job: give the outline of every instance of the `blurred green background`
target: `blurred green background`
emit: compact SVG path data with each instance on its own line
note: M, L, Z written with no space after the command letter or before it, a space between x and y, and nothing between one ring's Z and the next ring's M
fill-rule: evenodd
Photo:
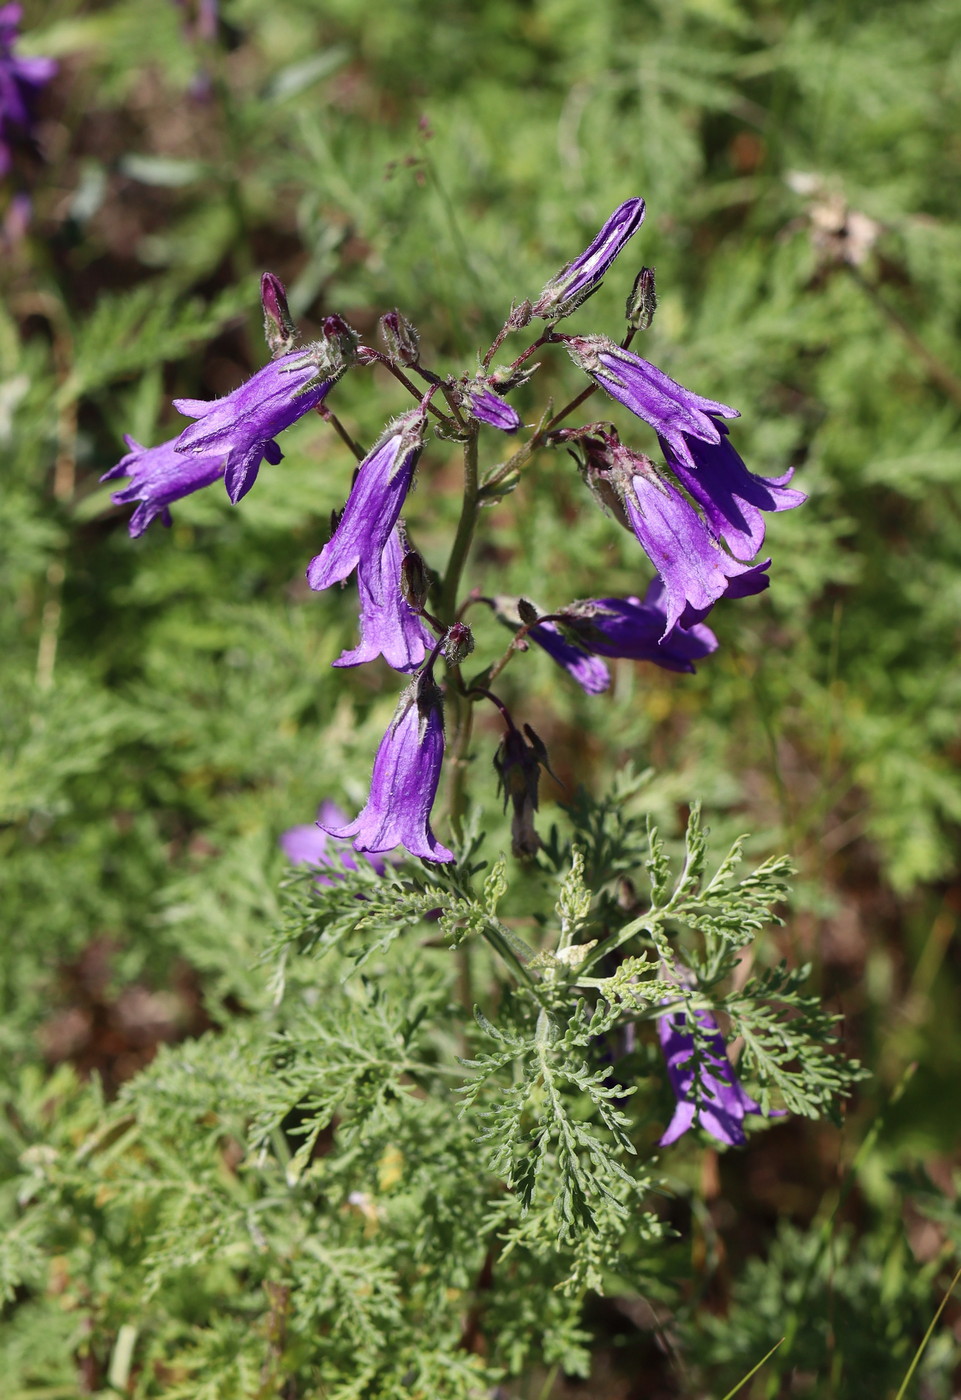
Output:
M961 1063L957 918L961 908L958 621L961 604L961 3L957 0L660 0L359 4L357 0L224 0L211 36L190 4L47 1L27 6L21 51L57 57L60 73L40 97L35 142L22 142L4 189L32 196L27 237L6 236L0 321L0 657L0 884L4 1174L43 1141L73 1072L100 1075L109 1095L169 1042L245 1014L267 995L255 961L278 914L279 834L329 797L357 804L397 689L387 671L331 672L329 663L354 636L354 607L336 594L310 595L302 576L350 482L351 461L328 427L312 418L285 435L286 459L235 509L217 488L174 506L174 527L133 543L99 476L123 454L122 433L154 444L182 426L169 399L224 394L265 361L256 280L265 268L283 277L306 337L334 310L371 338L378 315L396 305L420 328L426 361L442 373L471 370L514 299L533 296L625 197L644 195L648 221L604 287L569 325L617 336L635 261L656 266L660 306L641 350L683 383L742 409L735 441L751 469L770 476L794 466L808 506L769 520L772 590L712 617L721 649L690 679L621 663L610 695L588 701L534 656L512 666L505 692L542 735L563 778L598 791L627 760L653 765L664 820L700 796L718 842L749 829L755 854L789 850L800 868L795 904L778 936L844 1018L845 1045L872 1070L841 1130L787 1124L742 1154L699 1154L703 1207L685 1244L704 1276L704 1320L676 1345L694 1371L660 1363L640 1379L620 1358L650 1323L629 1307L598 1309L592 1395L633 1397L724 1394L766 1350L747 1324L768 1309L813 1340L742 1394L889 1395L952 1276L961 1218L955 1203ZM542 454L516 493L489 515L471 582L559 605L573 598L640 590L637 549L592 508L566 456ZM70 1395L70 1349L37 1367L20 1292L6 1310L18 1394ZM405 401L386 377L356 374L337 387L336 410L363 442ZM443 457L435 451L409 511L434 566L455 510ZM579 387L565 356L550 356L517 403L528 416ZM810 1251L826 1221L834 1223L849 1282L833 1292ZM846 1353L847 1309L896 1361L890 1373ZM932 1347L943 1391L961 1318L949 1307Z

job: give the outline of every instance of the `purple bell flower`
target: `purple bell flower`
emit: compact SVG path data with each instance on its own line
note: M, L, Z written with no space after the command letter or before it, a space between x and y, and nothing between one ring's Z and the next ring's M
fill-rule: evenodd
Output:
M129 521L128 529L131 537L140 537L155 518L159 517L165 526L171 526L170 504L217 481L224 473L224 459L221 451L186 455L176 450L179 439L172 439L153 448L144 448L129 435L125 435L125 441L131 451L101 477L102 481L127 476L131 483L110 497L115 504L127 504L134 501L140 502Z
M420 675L404 692L375 757L368 802L355 820L344 826L324 823L324 829L339 839L351 839L356 851L380 853L402 844L412 855L437 863L454 862L455 856L435 838L428 821L439 781L444 749L444 732L440 691L430 675Z
M632 198L619 206L607 220L586 250L564 268L549 281L532 309L534 315L550 320L556 320L571 313L597 290L610 266L627 242L642 224L645 214L645 204L642 198Z
M467 385L463 396L465 406L470 417L509 434L516 432L521 425L522 420L517 410L481 382Z
M768 573L772 560L768 559L748 568L742 572L728 579L727 586L722 595L722 599L733 600L757 595L769 588L770 580ZM693 629L697 623L701 623L710 611L711 607L696 609L688 605L681 616L680 625L686 629Z
M37 91L53 77L58 67L56 60L40 57L17 57L13 51L22 14L21 4L12 3L0 6L0 177L10 170L12 159L8 137L17 131L28 133L33 121L33 101Z
M670 1145L697 1123L718 1141L731 1146L740 1146L746 1142L742 1119L748 1114L762 1114L761 1107L742 1087L728 1058L725 1043L713 1014L705 1010L697 1010L692 1013L701 1031L696 1037L690 1026L687 1011L680 1009L658 1018L657 1029L671 1085L678 1102L671 1121L658 1144L662 1146ZM773 1110L767 1116L783 1116L783 1111Z
M314 883L330 887L337 881L344 880L344 871L356 871L360 868L350 845L332 838L324 828L347 823L347 815L334 803L328 800L319 806L316 823L296 825L282 833L279 844L293 865L305 864L329 870L330 874L318 874ZM367 859L378 875L383 875L387 863L375 854Z
M676 672L694 673L694 662L716 651L718 644L714 631L698 622L691 625L679 623L665 631L667 605L665 588L660 578L654 578L643 597L607 598L578 603L563 611L566 626L590 652L600 656L648 661L664 669Z
M660 437L669 443L680 460L693 468L695 464L688 442L689 436L713 444L720 442L721 433L711 414L726 419L740 417L739 412L730 406L704 398L683 387L652 364L620 347L606 336L564 337L568 351L575 363L585 370L605 392L653 427Z
M361 564L371 583L405 500L423 444L426 416L421 410L413 410L395 419L360 464L340 521L329 542L307 567L308 586L318 591L344 580Z
M225 464L225 482L230 500L236 504L253 486L263 459L276 466L284 456L274 438L321 402L344 370L343 363L321 377L314 346L276 358L229 395L213 401L177 399L173 404L184 416L196 419L178 438L177 450L185 454L219 452ZM320 348L328 365L331 360L323 343Z
M693 439L688 443L689 455L694 464L693 468L674 451L670 442L661 438L661 447L668 465L686 491L703 510L715 534L724 539L733 555L740 560L752 560L763 545L765 528L762 511L776 512L796 508L807 499L804 493L787 487L793 476L793 469L778 478L766 479L751 473L729 440L727 427L718 421L719 441L713 444Z
M385 547L379 556L364 556L358 565L357 578L361 606L360 621L361 638L357 648L345 652L332 664L336 667L350 667L366 663L382 655L389 665L400 672L411 672L419 667L433 642L433 636L421 618L404 598L401 587L401 571L406 550L401 526L398 521L389 535Z

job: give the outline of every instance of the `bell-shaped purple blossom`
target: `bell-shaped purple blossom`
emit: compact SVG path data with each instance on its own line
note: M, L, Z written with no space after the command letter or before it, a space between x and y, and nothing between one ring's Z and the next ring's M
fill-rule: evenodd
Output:
M676 672L694 673L694 662L716 651L718 644L714 631L700 623L689 625L678 623L665 631L667 609L666 590L660 578L654 578L643 597L606 598L577 603L562 610L565 627L589 651L599 656L648 661L664 669Z
M722 595L723 600L733 600L757 595L770 587L770 578L768 574L772 560L768 558L760 563L744 569L741 573L728 579L727 586ZM695 609L689 604L685 609L680 620L680 626L686 629L693 629L697 624L702 622L711 610L711 606Z
M532 310L534 315L550 320L556 320L571 313L597 290L610 266L627 242L642 224L645 214L645 204L642 198L632 198L620 205L609 217L585 251L550 279Z
M441 693L430 675L421 675L405 691L375 757L368 802L355 820L344 826L324 825L331 836L352 840L355 851L378 853L403 845L411 854L436 863L452 862L456 857L434 837L429 820L440 776L444 747L444 735Z
M128 529L131 537L140 537L155 518L159 517L164 525L171 525L170 504L217 481L224 473L224 458L221 452L185 455L176 450L179 439L172 439L152 448L145 448L128 435L124 439L130 450L117 464L101 476L102 481L125 477L130 477L130 484L111 496L115 504L139 503L129 522Z
M263 459L276 466L284 456L274 438L318 405L345 369L345 360L331 350L329 341L276 358L229 395L216 400L175 399L174 406L187 417L197 420L185 429L178 440L177 450L185 454L219 452L225 464L225 484L231 501L236 503L252 488Z
M564 337L568 351L575 363L585 370L605 392L655 429L659 436L669 443L679 459L691 466L695 465L688 442L691 437L716 445L722 435L712 415L727 419L740 417L739 412L730 406L703 397L683 387L649 362L620 347L606 336Z
M657 1029L671 1086L677 1099L677 1105L671 1121L658 1144L668 1146L690 1129L696 1122L718 1141L731 1146L740 1146L746 1142L743 1121L747 1114L762 1114L761 1107L742 1087L728 1058L725 1043L713 1014L705 1010L688 1011L682 1008L658 1018ZM767 1116L782 1116L781 1111L773 1110ZM691 1024L691 1015L696 1023L696 1030Z
M357 647L344 653L332 664L336 667L350 667L366 663L382 655L389 665L400 672L411 672L421 664L434 639L429 629L402 594L401 574L405 553L405 543L400 522L394 527L381 554L371 558L364 556L358 565L357 580L361 606L360 619L361 638Z
M360 868L350 843L337 840L328 834L326 827L343 825L348 822L347 814L332 801L326 800L318 809L316 823L296 825L282 833L279 844L293 865L307 864L329 872L317 875L315 884L329 886L345 878L345 872L356 871ZM378 875L383 875L387 863L377 855L367 858Z
M778 478L766 479L751 473L730 442L726 425L718 421L719 441L713 444L693 439L687 445L694 464L693 468L674 451L670 442L662 438L661 445L667 463L683 487L703 510L715 534L723 538L734 556L741 560L752 560L763 545L765 528L762 511L776 512L796 508L807 499L804 493L788 487L793 475L793 469Z
M470 417L509 434L516 432L521 425L522 420L517 410L492 390L481 383L467 384L463 395L464 403Z
M426 418L422 410L414 410L394 419L360 465L341 518L329 542L307 567L308 585L317 592L345 579L360 565L371 581L402 509L423 444Z
M22 15L21 4L11 3L0 6L0 176L6 175L10 168L12 159L9 141L15 132L28 133L33 121L33 102L39 88L51 80L58 68L56 61L41 57L20 57L13 52Z
M682 621L698 621L729 588L730 580L752 570L726 553L709 524L650 459L621 445L616 433L596 423L577 439L583 455L582 468L585 479L602 506L633 532L658 570L664 585L665 634Z

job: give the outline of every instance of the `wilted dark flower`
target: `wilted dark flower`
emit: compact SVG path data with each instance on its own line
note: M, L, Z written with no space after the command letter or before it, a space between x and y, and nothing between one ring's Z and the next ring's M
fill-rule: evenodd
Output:
M533 314L549 320L556 320L571 313L597 290L610 266L621 250L641 225L645 214L644 199L632 198L618 207L607 220L586 250L558 273L547 284L533 308Z
M13 3L0 6L0 176L7 174L11 164L11 152L9 139L15 131L29 132L33 118L32 107L36 91L55 75L58 65L54 60L41 57L16 57L13 51L22 14L21 4Z
M707 399L683 387L649 362L620 347L606 336L564 337L569 354L608 394L654 428L657 433L671 445L679 458L693 467L694 463L687 438L691 437L717 444L721 435L712 415L727 419L740 417L738 410L727 405Z
M514 433L521 425L521 419L516 409L480 381L466 384L463 395L465 407L470 417L507 433Z
M198 420L183 430L176 448L183 453L220 453L224 461L226 490L233 503L239 501L253 486L263 459L276 466L284 456L274 438L321 402L347 366L339 344L330 339L290 353L272 361L229 395L213 401L178 399L173 404L184 415Z
M279 839L279 844L293 865L305 864L318 867L330 872L316 875L316 884L329 886L344 878L344 871L357 871L359 867L352 847L346 842L339 841L328 834L324 827L346 824L348 816L334 803L328 800L319 806L316 823L298 825L286 830ZM366 858L377 873L383 875L387 863L376 854Z
M362 561L370 582L402 509L422 447L426 420L423 411L413 410L395 419L361 463L341 518L333 535L320 554L314 557L306 572L310 587L319 591L345 579Z
M116 504L140 502L128 523L129 534L135 538L143 534L153 520L159 516L165 526L171 525L170 504L217 481L224 473L224 458L221 451L186 455L176 450L179 439L172 439L153 448L144 448L128 434L124 439L131 451L99 479L104 481L129 476L130 484L112 495L111 500Z
M529 725L524 726L525 738L512 722L508 721L508 727L495 756L494 765L504 799L505 810L509 799L512 805L512 850L514 855L521 858L534 856L540 847L540 840L535 828L533 819L539 803L539 777L541 768L550 769L546 747Z
M716 445L694 439L687 444L694 463L693 469L675 453L670 443L662 439L661 444L667 463L680 483L703 510L715 534L723 538L734 556L741 560L753 559L764 543L765 527L762 511L778 512L798 507L808 498L803 492L787 487L793 476L793 469L778 478L766 479L751 473L730 442L726 425L717 422L720 437Z
M420 665L433 641L432 634L404 597L401 588L401 573L405 545L399 522L392 530L380 555L362 557L357 570L357 580L361 606L360 621L361 640L354 650L345 652L332 664L336 667L350 667L371 661L380 655L395 669L402 672L411 672Z
M378 750L374 763L368 802L355 820L345 826L324 825L332 836L353 841L354 850L377 853L403 845L412 855L441 864L455 860L453 853L437 841L428 823L440 776L444 746L444 734L440 690L429 675L420 676L406 689Z
M706 1010L687 1011L683 1008L658 1018L657 1029L671 1085L678 1102L672 1120L658 1143L663 1146L671 1144L697 1123L720 1142L733 1146L745 1144L743 1120L746 1114L762 1114L761 1106L747 1094L739 1082L727 1056L726 1047L715 1018ZM688 1019L692 1015L698 1026L696 1034ZM773 1110L767 1116L782 1116L781 1111Z

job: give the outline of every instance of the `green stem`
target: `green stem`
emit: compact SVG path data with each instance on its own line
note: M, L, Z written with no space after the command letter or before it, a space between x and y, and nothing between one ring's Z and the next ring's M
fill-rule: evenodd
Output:
M464 490L460 518L442 584L438 612L443 623L449 626L456 614L458 597L463 572L471 546L479 509L478 447L476 427L464 444ZM465 785L472 728L473 705L463 694L459 668L454 668L452 675L454 684L448 688L448 713L455 736L449 750L449 769L448 810L451 827L457 839L463 835L463 818L466 807Z

